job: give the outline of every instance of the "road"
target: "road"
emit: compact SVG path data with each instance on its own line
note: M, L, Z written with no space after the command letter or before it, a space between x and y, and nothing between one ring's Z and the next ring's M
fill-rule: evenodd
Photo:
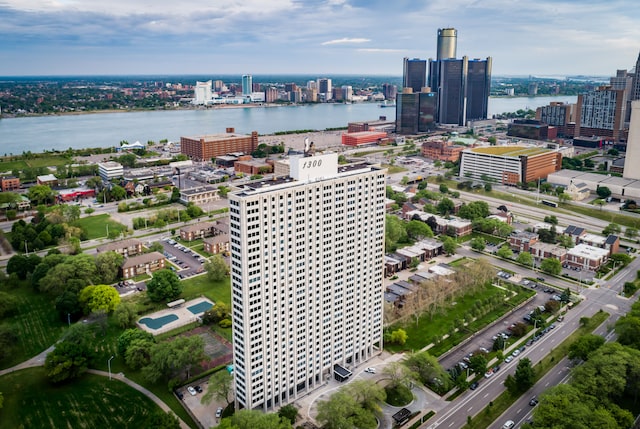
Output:
M494 399L505 390L503 383L508 374L513 374L517 365L517 360L523 357L529 358L534 365L578 328L580 317L590 317L602 309L612 315L596 332L602 335L606 334L606 326L610 325L631 308L632 300L621 297L618 293L622 286L613 280L598 288L586 288L581 291L584 301L567 313L563 322L556 323L557 327L525 349L518 357L508 364L503 364L501 370L491 378L482 380L478 389L466 392L438 413L437 418L420 427L431 429L440 428L461 428L466 424L467 416L474 416L485 408ZM568 363L562 361L500 417L489 427L500 429L505 420L513 420L519 424L525 420L530 412L528 402L532 396L540 394L544 389L562 382L568 374ZM636 259L615 277L622 279L634 276L640 265L640 260ZM554 279L557 283L563 280Z

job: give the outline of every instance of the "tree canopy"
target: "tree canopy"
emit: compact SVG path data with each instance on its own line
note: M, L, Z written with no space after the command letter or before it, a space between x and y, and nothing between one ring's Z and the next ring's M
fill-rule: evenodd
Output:
M101 311L108 313L113 312L120 302L120 296L118 292L114 287L107 285L90 285L81 290L78 297L78 301L83 307L85 314Z
M154 273L153 277L147 284L147 294L152 301L169 301L178 297L182 291L182 286L177 276L173 271L166 269Z

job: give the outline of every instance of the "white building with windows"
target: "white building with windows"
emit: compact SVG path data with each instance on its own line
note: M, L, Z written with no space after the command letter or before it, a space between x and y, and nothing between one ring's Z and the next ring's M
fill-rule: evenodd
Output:
M213 97L212 86L212 82L211 80L204 82L197 81L194 90L194 98L192 103L198 105L205 105L211 103Z
M290 176L247 184L242 189L229 194L235 397L240 407L267 410L289 403L321 386L331 377L343 380L349 378L352 368L361 364L380 352L383 344L383 286L386 170L366 163L338 166L337 154L290 158Z
M112 161L106 161L108 162L98 163L98 173L103 181L107 182L113 179L118 179L123 177L124 171L123 165L119 163Z

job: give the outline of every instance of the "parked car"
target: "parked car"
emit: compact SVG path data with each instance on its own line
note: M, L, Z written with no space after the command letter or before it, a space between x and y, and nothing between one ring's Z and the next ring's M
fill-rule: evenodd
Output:
M223 410L223 408L222 407L218 407L216 411L215 417L218 418L220 418L222 414Z
M507 356L509 357L505 358L505 363L509 363L514 359L513 356Z
M195 385L195 389L198 393L202 393L203 389L202 390L201 386L197 385L196 387Z
M187 389L188 392L193 396L197 395L197 391L191 386L190 385Z
M373 374L377 373L376 372L375 368L371 367L367 367L364 371L367 373Z
M469 386L470 390L474 390L479 386L478 382L474 382Z

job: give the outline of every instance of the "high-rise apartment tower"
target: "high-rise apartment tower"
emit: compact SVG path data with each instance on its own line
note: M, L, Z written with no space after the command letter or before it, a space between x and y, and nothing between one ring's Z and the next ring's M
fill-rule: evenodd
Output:
M242 78L242 95L251 95L253 88L252 79L252 75L243 75Z
M250 409L271 409L291 402L324 384L330 377L345 379L351 376L350 368L366 361L381 351L383 330L383 282L386 170L366 164L338 165L336 153L316 156L290 157L290 176L243 185L242 189L229 194L230 210L231 264L235 396L239 406Z

